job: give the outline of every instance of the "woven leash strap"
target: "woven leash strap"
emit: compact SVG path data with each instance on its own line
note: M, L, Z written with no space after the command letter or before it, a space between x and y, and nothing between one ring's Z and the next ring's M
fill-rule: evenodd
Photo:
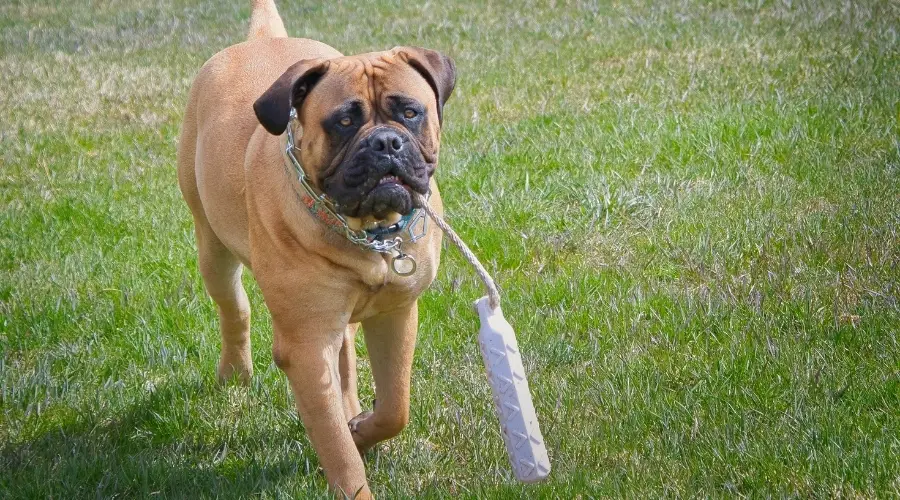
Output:
M475 255L451 227L437 214L432 209L422 195L414 193L417 202L435 223L447 236L450 240L462 253L466 261L473 266L488 292L489 303L492 309L496 310L500 305L500 295L493 279Z

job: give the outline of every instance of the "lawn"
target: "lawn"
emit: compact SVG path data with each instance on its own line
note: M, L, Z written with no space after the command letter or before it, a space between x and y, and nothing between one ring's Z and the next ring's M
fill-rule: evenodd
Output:
M385 498L459 495L467 497L899 496L900 477L900 2L772 1L429 2L282 2L279 6L289 33L326 42L348 54L414 44L444 51L457 61L458 86L447 106L438 177L450 221L494 273L504 293L506 315L516 327L554 469L547 483L517 485L508 466L476 342L477 318L469 306L482 290L456 250L447 246L438 279L420 301L420 336L413 372L411 423L403 433L367 456L367 470L375 494ZM175 151L187 91L194 74L210 55L245 38L250 2L137 1L68 2L10 0L0 10L0 497L326 497L326 485L295 409L285 377L271 362L271 322L252 276L245 277L253 306L254 378L250 387L218 386L214 376L219 343L215 312L198 276L191 218L176 186ZM361 400L371 405L371 377L360 338Z

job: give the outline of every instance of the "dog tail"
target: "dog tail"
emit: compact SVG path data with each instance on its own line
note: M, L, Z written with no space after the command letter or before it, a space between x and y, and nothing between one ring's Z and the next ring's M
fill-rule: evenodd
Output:
M285 29L284 25L273 0L252 0L252 7L248 40L260 38L283 38L288 36Z

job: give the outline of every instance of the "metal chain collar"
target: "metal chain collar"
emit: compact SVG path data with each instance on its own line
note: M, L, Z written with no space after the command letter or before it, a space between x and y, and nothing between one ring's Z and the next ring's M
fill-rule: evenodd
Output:
M285 162L292 166L302 190L301 197L311 214L323 221L329 228L344 236L351 242L363 248L385 254L393 254L396 259L411 258L402 252L400 248L405 239L399 235L386 239L380 234L371 234L364 230L353 230L342 215L335 210L333 202L323 193L317 193L315 188L309 183L308 178L295 152L300 150L294 139L293 126L297 121L296 109L292 109L288 126L286 127L284 153ZM427 232L427 219L422 209L415 209L413 213L396 224L397 228L392 233L404 231L407 235L406 240L411 243L421 239ZM405 274L398 271L394 269L399 274Z

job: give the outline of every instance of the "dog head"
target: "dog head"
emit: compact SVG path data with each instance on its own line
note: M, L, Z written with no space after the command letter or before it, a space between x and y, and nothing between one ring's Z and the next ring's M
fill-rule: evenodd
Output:
M455 68L452 59L431 50L409 47L401 47L388 51L329 59L302 60L291 66L253 105L261 125L270 133L280 136L288 126L291 108L295 108L302 128L300 143L301 162L314 185L333 200L338 211L347 217L384 219L398 214L405 215L413 210L412 190L424 195L428 192L430 179L437 165L443 107L453 90L455 82Z

